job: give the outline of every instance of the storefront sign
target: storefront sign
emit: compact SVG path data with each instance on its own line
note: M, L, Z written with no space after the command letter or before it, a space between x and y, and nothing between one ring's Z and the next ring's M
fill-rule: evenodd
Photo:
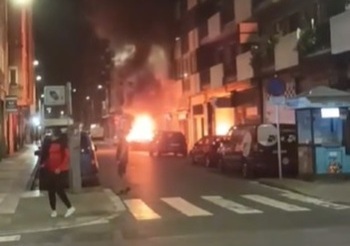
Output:
M17 112L18 110L17 101L17 97L13 96L7 96L5 100L5 108L6 112Z

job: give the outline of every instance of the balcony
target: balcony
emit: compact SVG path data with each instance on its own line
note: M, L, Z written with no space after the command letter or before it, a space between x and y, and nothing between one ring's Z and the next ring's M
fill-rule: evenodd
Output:
M330 22L326 22L321 24L314 27L310 27L301 31L297 46L299 53L302 57L314 56L320 54L328 53L330 51L331 41L330 26Z
M252 57L252 53L253 52L250 51L237 55L236 59L237 73L237 80L240 81L246 80L254 77L254 71L251 65Z
M203 90L208 89L210 85L210 81L211 77L210 75L210 71L211 70L207 69L202 71L199 73L199 79L200 89Z
M275 60L275 70L278 71L293 67L298 65L299 63L299 53L297 49L298 41L298 37L297 32L293 32L281 37L280 37L275 47L275 56L274 54Z
M211 67L210 70L210 88L213 89L219 88L223 86L224 71L224 67L222 63L216 65Z
M350 51L350 42L349 44L350 36L350 11L346 11L342 13L335 16L331 18L330 22L331 40L331 48L332 54L339 54Z
M199 93L201 89L200 84L200 75L197 73L190 75L190 94L193 95L197 94Z

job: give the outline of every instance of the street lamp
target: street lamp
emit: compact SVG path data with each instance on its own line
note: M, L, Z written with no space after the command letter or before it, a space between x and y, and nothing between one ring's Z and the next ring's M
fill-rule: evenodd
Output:
M36 75L36 81L41 81L42 80L42 76L38 75L37 77Z
M21 5L22 6L26 6L31 4L33 0L13 0L15 4Z
M104 88L103 87L100 83L97 88L100 90Z
M86 96L86 100L90 100L90 96Z
M34 59L33 64L35 67L39 66L39 61L37 60L35 60Z
M72 91L74 93L78 92L77 91L77 89L73 88Z

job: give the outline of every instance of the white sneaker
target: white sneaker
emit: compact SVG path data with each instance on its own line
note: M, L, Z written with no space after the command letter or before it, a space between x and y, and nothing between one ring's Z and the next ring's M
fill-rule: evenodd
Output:
M56 211L52 211L51 213L51 217L54 218L56 218L58 214L57 213Z
M74 207L70 207L72 208L67 209L66 213L64 217L67 218L74 214L76 210Z

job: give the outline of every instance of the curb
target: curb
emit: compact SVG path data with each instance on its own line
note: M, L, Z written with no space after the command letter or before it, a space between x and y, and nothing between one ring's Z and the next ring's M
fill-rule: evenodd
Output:
M299 191L299 190L291 188L291 187L286 186L282 184L277 184L273 182L265 181L258 181L258 183L264 185L268 186L272 188L276 188L282 190L280 191L288 192L292 192L300 194L306 195L308 194Z
M286 186L282 184L277 184L272 182L266 181L258 181L259 184L267 186L271 188L280 189L281 192L293 192L298 194L315 198L323 200L334 203L342 204L346 205L350 205L350 202L339 201L330 199L324 199L318 196L311 194L306 193L296 189Z
M29 234L47 232L59 230L63 230L76 228L89 226L105 224L109 223L112 220L121 215L119 214L116 214L112 215L99 218L95 218L90 220L74 223L73 224L70 220L64 223L58 223L55 225L42 227L26 229L20 229L16 230L16 229L5 231L7 232L2 232L1 231L0 236L9 236L14 235Z
M33 190L35 185L35 181L37 177L39 169L40 169L39 160L33 169L29 178L26 185L26 190Z

